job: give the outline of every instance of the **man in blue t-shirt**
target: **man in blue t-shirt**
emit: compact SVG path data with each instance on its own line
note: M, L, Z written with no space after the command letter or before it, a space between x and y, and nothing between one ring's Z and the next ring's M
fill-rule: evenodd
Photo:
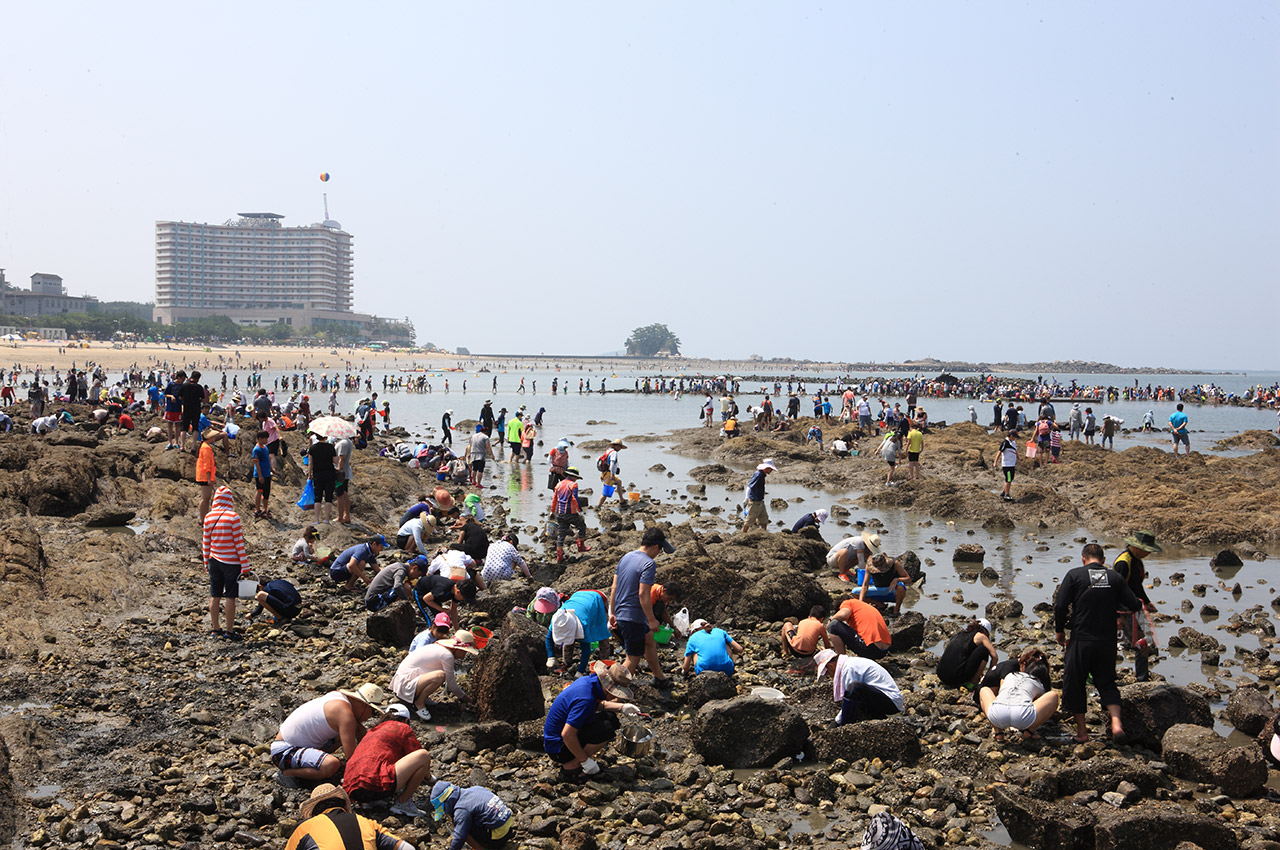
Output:
M600 772L592 757L611 741L620 725L615 713L621 711L630 714L639 713L637 709L622 702L631 699L631 672L623 665L608 666L599 661L592 665L592 674L580 678L567 687L555 698L544 724L544 751L561 766L563 778L574 780Z
M1186 447L1186 455L1190 454L1188 422L1188 417L1183 411L1184 407L1182 403L1177 403L1176 412L1170 416L1169 420L1171 428L1175 456L1179 455L1179 443Z
M743 653L743 648L721 628L712 628L711 624L704 619L697 619L691 626L691 631L686 644L685 657L682 669L685 674L689 673L691 668L696 675L706 671L714 671L732 675L735 671L735 658Z
M624 555L617 566L608 601L610 630L619 632L626 655L625 665L632 674L636 672L643 656L655 678L655 686L663 689L670 688L670 680L663 674L657 659L656 644L652 635L659 625L652 608L651 593L656 574L655 558L660 552L671 553L675 551L660 528L650 527L644 531L640 547Z
M252 469L254 482L257 488L255 498L255 518L272 518L269 509L269 500L271 488L272 470L270 454L267 444L268 432L260 430L256 436L256 444L252 451L251 456Z
M386 548L387 542L384 535L376 534L369 538L367 542L355 545L346 549L338 556L330 567L330 578L336 583L345 582L345 589L350 590L354 589L356 580L361 579L369 586L372 582L372 575L366 573L366 567L373 567L376 572L376 558L381 551Z

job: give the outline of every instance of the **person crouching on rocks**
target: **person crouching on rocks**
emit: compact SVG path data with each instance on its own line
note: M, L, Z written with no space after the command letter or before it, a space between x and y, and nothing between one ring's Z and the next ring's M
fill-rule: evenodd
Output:
M622 701L631 699L631 672L622 664L607 666L602 662L595 662L590 675L583 676L561 691L552 704L545 722L543 737L544 750L560 767L560 780L575 782L600 772L600 767L593 757L612 741L620 724L617 712L634 713L637 709Z
M454 825L449 850L461 850L465 846L480 850L500 848L507 844L514 821L514 817L509 807L493 792L480 786L460 787L441 779L433 786L430 799L435 820L440 821L447 815Z
M377 534L370 537L366 542L349 547L340 554L331 565L329 569L330 578L336 584L345 583L344 588L349 591L354 589L357 579L362 580L368 585L372 583L372 578L365 570L369 567L375 567L378 554L386 548L387 542L384 535Z
M452 622L449 614L442 612L435 615L430 626L416 635L410 644L408 652L412 653L416 650L449 637L452 631Z
M300 808L301 823L293 830L285 850L415 850L414 845L385 830L376 821L351 813L351 801L342 789L330 783L325 783L316 787L307 801ZM347 836L354 840L349 846Z
M468 655L477 655L471 632L459 631L451 638L442 639L409 653L399 665L391 683L392 690L401 701L415 709L415 716L422 721L431 720L431 713L426 707L427 697L443 687L465 703L470 703L470 698L456 682L456 662Z
M834 650L822 650L816 658L818 680L829 674L833 679L834 701L842 706L834 721L837 726L864 720L883 719L901 712L904 706L902 694L890 674L879 664L869 659L846 655L837 655Z
M810 611L808 617L797 624L785 622L781 631L783 656L793 656L800 660L800 669L808 667L815 655L819 640L828 651L833 647L824 623L827 610L822 606L813 606Z
M991 640L993 629L988 619L974 620L947 642L937 666L936 672L941 682L949 687L964 687L972 692L987 670L998 662L998 654Z
M359 803L370 803L394 796L395 801L390 808L393 813L413 818L428 814L416 805L413 797L424 780L431 776L431 757L409 725L409 708L397 703L387 707L380 722L363 737L345 766L342 784L351 799Z
M1059 704L1059 694L1051 689L1049 666L1041 650L1033 648L1024 651L1018 658L1018 670L1007 674L998 683L995 689L984 685L979 692L980 706L996 730L995 739L1003 742L1005 731L1021 731L1024 741L1038 737L1036 730L1055 714Z
M387 700L382 688L366 682L354 690L336 690L311 700L298 707L283 721L270 749L271 762L284 776L313 781L327 779L335 775L342 766L342 762L332 751L338 742L348 758L355 752L358 743L365 733L363 724L375 714L375 706L384 704Z
M382 610L397 601L409 599L409 585L405 583L418 580L422 574L422 568L419 558L406 563L402 562L392 563L377 572L366 591L364 601L365 609L372 613Z
M843 655L848 650L861 657L877 660L887 655L892 643L892 638L884 618L875 606L855 598L851 598L843 601L831 620L826 626L836 653Z
M743 648L724 629L714 628L706 619L697 619L690 626L690 634L686 644L685 654L682 670L685 675L702 673L708 671L719 672L732 676L735 671L735 662L743 653Z
M293 584L285 579L275 579L264 584L259 583L255 598L258 603L258 607L249 618L253 621L264 609L273 623L285 623L299 616L302 611L302 597Z
M579 654L578 671L579 676L587 672L592 644L597 643L602 658L608 658L611 653L611 634L608 627L607 598L603 592L595 590L581 590L568 597L552 615L545 642L548 669L555 669L557 647L562 652L566 669L571 662L570 647L577 646Z

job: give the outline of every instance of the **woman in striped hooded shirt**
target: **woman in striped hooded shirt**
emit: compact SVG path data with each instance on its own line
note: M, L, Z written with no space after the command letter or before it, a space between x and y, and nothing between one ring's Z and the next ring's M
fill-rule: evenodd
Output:
M232 491L223 485L214 494L210 511L205 516L203 526L202 551L210 582L210 597L211 637L239 640L242 636L233 630L239 577L249 574L249 567L240 518L234 507ZM225 615L226 629L220 629L219 610Z

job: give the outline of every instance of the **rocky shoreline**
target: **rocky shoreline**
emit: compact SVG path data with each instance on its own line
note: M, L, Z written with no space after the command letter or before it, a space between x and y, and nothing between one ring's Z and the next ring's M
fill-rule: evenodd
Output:
M907 821L928 846L993 848L1009 837L1033 848L1166 848L1263 848L1280 839L1280 810L1258 742L1237 746L1212 731L1215 720L1265 740L1274 711L1274 624L1267 610L1238 612L1230 627L1256 636L1259 650L1221 659L1222 673L1189 688L1122 678L1128 746L1107 743L1098 711L1091 715L1092 743L1077 746L1055 720L1037 742L1000 744L966 691L943 688L934 674L936 646L964 623L967 614L925 617L910 611L891 621L895 647L885 663L907 697L900 717L833 729L830 687L793 673L779 651L781 622L848 593L824 567L827 544L816 534L733 534L722 516L702 508L696 495L678 506L689 517L671 526L673 506L645 497L627 512L601 511L592 551L561 564L533 555L536 583L506 582L465 612L462 624L492 627L497 638L462 679L478 699L475 713L445 700L430 725L414 722L442 777L495 789L517 813L514 847L843 848L857 844L868 818L883 807ZM309 613L285 628L255 623L242 645L207 639L207 590L198 555L193 457L148 443L138 434L105 438L83 426L40 439L15 432L0 440L0 639L0 838L23 846L125 848L283 847L306 792L278 785L265 751L283 715L326 689L388 680L414 627L397 610L369 618L360 603L286 557L304 515L281 505L282 522L247 522L250 557L260 576L290 578L302 591ZM990 462L997 442L976 426L961 425L929 435L924 481L876 490L884 466L876 456L840 461L792 439L746 437L726 443L702 428L677 433L678 451L717 462L694 471L699 482L738 483L748 459L774 456L784 482L867 492L860 502L1024 527L1118 529L1131 515L1149 516L1159 535L1192 544L1224 544L1257 558L1276 547L1280 452L1270 448L1248 457L1177 460L1152 448L1110 452L1072 445L1071 461L1018 478L1027 496L1011 507L998 502ZM657 750L636 760L609 749L603 773L584 786L561 786L537 745L547 698L569 679L544 674L540 626L512 614L543 583L565 590L608 586L616 561L651 523L663 523L678 551L659 560L658 581L683 585L683 606L726 627L747 649L736 680L708 673L661 693L641 674L636 701L652 716ZM338 548L389 527L423 487L416 472L367 450L356 454L353 526L322 526L322 545ZM996 620L1001 658L1033 644L1050 651L1057 683L1062 669L1045 598L993 601L984 613ZM444 833L375 809L377 819L419 847L437 845ZM1215 637L1184 626L1176 640L1205 661L1226 649ZM284 459L277 504L302 485L294 453ZM251 484L230 475L242 514L251 502ZM508 522L498 493L488 525L499 534ZM783 690L783 703L748 696L756 685ZM1233 667L1257 679L1258 686L1234 687ZM661 655L669 671L679 661L674 647ZM1228 707L1214 715L1210 701L1226 697ZM536 535L537 525L520 525L522 540Z

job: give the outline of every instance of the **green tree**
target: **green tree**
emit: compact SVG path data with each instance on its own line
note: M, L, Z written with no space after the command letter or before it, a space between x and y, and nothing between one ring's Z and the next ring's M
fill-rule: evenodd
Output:
M679 353L680 340L663 324L655 324L635 329L625 343L628 355L632 356L649 357L662 352L674 355Z

